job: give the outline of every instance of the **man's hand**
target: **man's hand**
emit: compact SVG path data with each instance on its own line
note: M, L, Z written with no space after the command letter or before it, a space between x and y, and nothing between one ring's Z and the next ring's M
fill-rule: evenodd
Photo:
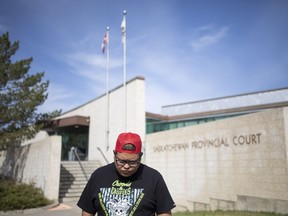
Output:
M157 216L172 216L172 214L170 210L169 212L157 214Z
M94 215L89 213L85 211L82 211L82 212L81 216L94 216Z

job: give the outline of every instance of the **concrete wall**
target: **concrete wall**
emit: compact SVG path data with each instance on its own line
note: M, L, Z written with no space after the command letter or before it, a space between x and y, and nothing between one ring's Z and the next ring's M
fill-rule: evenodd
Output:
M106 110L107 104L107 99L106 95L65 113L58 118L68 117L78 115L90 117L89 137L88 160L99 160L104 166L106 162L98 149L99 147L110 162L113 162L113 151L118 134L125 131L124 118L124 89L122 85L121 87L114 89L109 95L109 129L108 146L107 142L106 130L107 126L107 114ZM145 82L144 78L135 78L127 83L126 87L127 109L127 115L126 131L129 131L138 133L144 141L145 139Z
M288 108L281 108L272 110L214 122L146 135L146 163L160 171L163 175L178 206L191 210L213 210L217 209L232 210L264 211L282 213L288 213L288 162L287 158L288 150Z
M18 181L25 183L35 183L35 186L41 188L47 198L54 200L58 200L59 192L60 171L61 151L61 136L54 136L48 137L42 139L32 140L24 145L20 147L16 148L10 148L5 151L0 151L0 174L5 176L10 177Z

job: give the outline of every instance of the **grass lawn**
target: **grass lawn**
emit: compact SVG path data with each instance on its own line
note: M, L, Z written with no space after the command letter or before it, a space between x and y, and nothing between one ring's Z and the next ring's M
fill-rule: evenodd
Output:
M282 214L269 213L259 212L253 212L235 211L201 211L197 212L181 212L173 213L173 216L285 216ZM288 215L284 215L287 216L288 216Z

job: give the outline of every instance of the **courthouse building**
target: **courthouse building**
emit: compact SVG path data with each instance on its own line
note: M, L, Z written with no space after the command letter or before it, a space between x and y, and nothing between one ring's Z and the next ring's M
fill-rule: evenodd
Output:
M145 134L147 134L205 123L234 117L247 114L275 108L288 106L288 88L284 88L216 98L186 103L163 106L161 114L145 112L145 81L143 77L137 77L127 82L127 99L126 114L127 120L126 125L126 131L133 131L139 133L145 142ZM47 130L50 135L57 134L62 136L62 160L69 160L69 152L72 147L77 147L80 156L82 160L90 160L99 159L104 162L101 152L108 158L112 160L110 153L114 145L117 134L124 131L123 96L123 89L121 86L110 91L109 102L109 113L107 113L107 98L105 94L97 98L63 114L49 125L47 126ZM106 156L106 150L110 151Z
M165 179L178 208L185 210L214 210L219 209L228 210L263 211L282 213L288 214L288 88L275 89L178 104L163 106L160 114L145 112L145 77L136 77L127 82L125 86L121 85L111 90L108 95L104 94L63 114L46 125L45 131L40 132L33 140L27 141L24 146L29 146L20 153L26 156L24 161L0 152L1 173L13 173L16 178L28 182L33 181L44 190L45 195L54 200L59 195L60 162L74 160L71 153L72 148L77 149L81 161L98 161L101 166L113 161L113 149L118 135L124 131L131 131L139 134L143 141L143 162L161 172Z

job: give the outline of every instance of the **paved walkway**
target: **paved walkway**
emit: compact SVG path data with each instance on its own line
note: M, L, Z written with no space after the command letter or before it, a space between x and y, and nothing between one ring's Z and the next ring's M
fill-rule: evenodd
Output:
M61 203L58 205L42 208L24 210L3 212L0 211L0 216L81 216L81 210L76 204L76 202L71 202L67 203ZM184 208L186 209L181 209L181 207L176 207L173 211L177 212L178 211L184 211L188 209Z
M6 215L13 216L40 216L38 215L45 216L81 216L81 210L76 204L76 202L72 202L74 203L61 203L58 205L52 206L48 208L44 208L30 209L22 211L18 211L0 212L0 215L2 216L3 215L8 216Z

